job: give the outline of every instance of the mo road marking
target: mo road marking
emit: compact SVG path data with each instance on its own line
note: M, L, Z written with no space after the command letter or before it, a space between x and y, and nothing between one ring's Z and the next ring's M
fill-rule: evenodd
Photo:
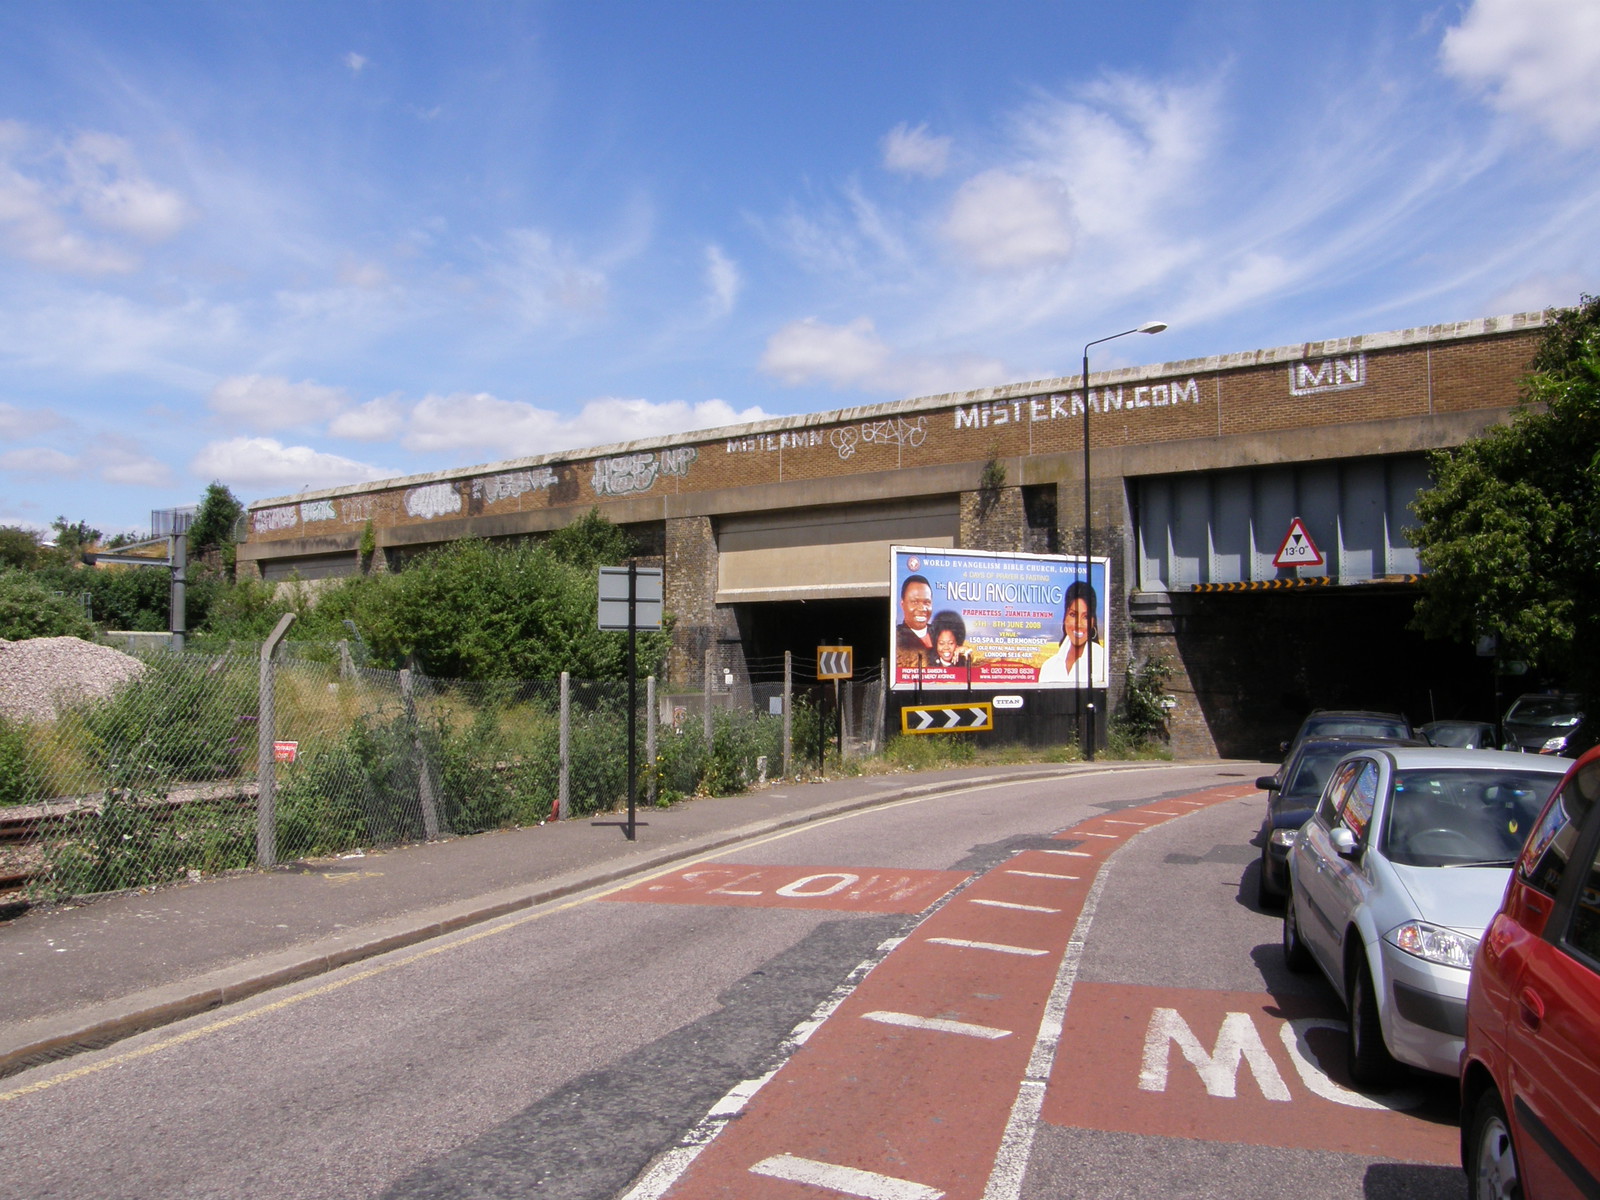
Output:
M1381 1155L1408 1161L1454 1164L1459 1161L1459 1142L1449 1085L1434 1089L1424 1084L1373 1097L1353 1090L1345 1070L1344 1015L1329 997L1190 990L1080 982L1073 998L1042 1114L1047 1123L1078 1128L1246 1144Z

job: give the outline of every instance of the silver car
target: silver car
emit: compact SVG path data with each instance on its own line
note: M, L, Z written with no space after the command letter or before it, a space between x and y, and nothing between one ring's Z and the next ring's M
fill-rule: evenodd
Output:
M1349 1074L1358 1086L1380 1089L1393 1081L1399 1063L1454 1077L1463 1045L1467 988L1474 951L1505 890L1511 867L1532 823L1563 774L1564 761L1492 750L1374 748L1347 755L1333 768L1315 813L1300 830L1288 854L1289 888L1283 927L1284 954L1292 970L1320 967L1348 1007Z

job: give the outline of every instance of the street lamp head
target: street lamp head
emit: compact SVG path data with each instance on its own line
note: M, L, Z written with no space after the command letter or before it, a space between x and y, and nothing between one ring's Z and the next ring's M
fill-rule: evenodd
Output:
M1167 329L1168 325L1164 322L1160 321L1153 321L1142 324L1138 327L1136 332L1148 334L1154 334L1159 333Z

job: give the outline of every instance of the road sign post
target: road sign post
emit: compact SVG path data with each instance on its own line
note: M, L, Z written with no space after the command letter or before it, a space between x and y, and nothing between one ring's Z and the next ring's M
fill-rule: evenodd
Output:
M601 630L626 631L628 635L627 666L628 677L627 758L628 817L625 829L628 840L636 838L636 802L637 680L636 637L639 629L658 631L662 628L663 585L661 569L639 569L633 560L625 567L600 567L598 584L598 623Z

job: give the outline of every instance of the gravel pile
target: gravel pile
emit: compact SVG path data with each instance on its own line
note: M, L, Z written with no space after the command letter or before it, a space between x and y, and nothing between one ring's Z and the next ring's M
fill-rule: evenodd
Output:
M140 660L112 648L71 637L52 637L13 641L0 640L0 716L32 723L53 721L59 710L85 699L105 697L127 680L142 674L145 668Z

